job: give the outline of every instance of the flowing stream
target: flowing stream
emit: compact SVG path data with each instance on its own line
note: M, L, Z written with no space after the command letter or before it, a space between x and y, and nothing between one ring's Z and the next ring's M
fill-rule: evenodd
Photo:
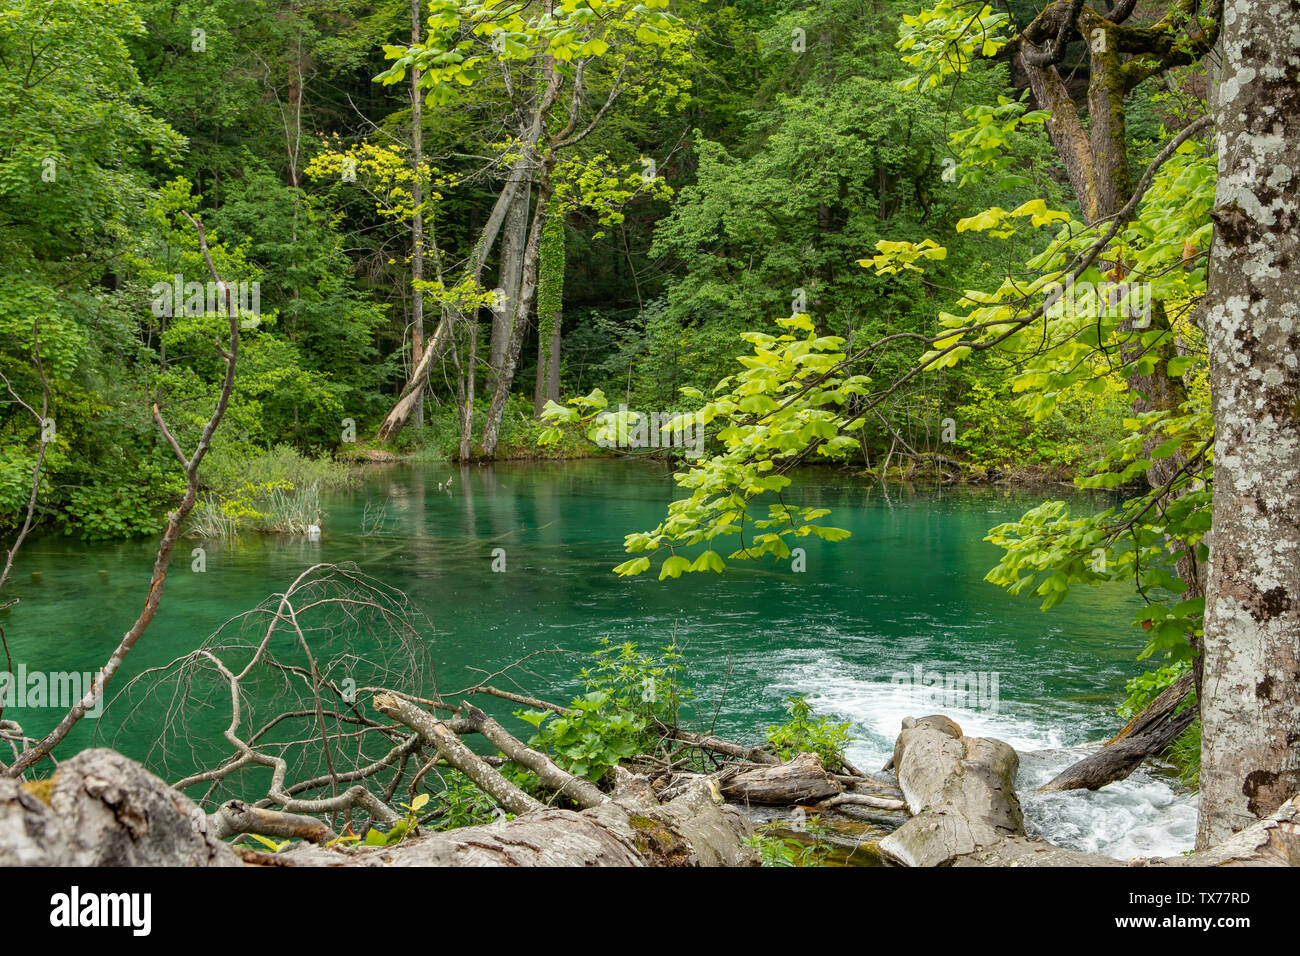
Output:
M862 769L878 770L886 761L903 716L946 712L969 734L1000 737L1021 752L1020 792L1031 828L1061 845L1119 856L1174 854L1192 848L1196 802L1166 771L1146 768L1096 793L1035 794L1031 791L1116 729L1125 680L1139 673L1140 632L1130 626L1138 599L1123 585L1091 588L1044 614L1034 598L1013 598L982 579L999 555L983 534L1049 496L1072 496L1069 488L883 488L828 470L805 470L785 496L787 503L831 507L825 522L853 532L843 543L803 537L804 571L786 562L734 562L722 576L706 573L661 582L651 573L626 581L608 570L622 560L623 535L654 527L677 490L665 468L641 463L585 461L477 466L424 465L375 468L353 489L325 496L320 540L247 535L232 543L186 541L178 548L160 614L127 665L131 675L184 654L227 619L254 606L315 562L347 562L407 594L428 617L439 686L464 686L541 648L593 651L602 636L657 648L674 637L683 650L702 721L722 735L757 741L768 724L782 720L785 696L804 693L817 709L853 723L849 757ZM20 605L0 615L15 668L88 671L100 666L144 601L154 541L94 544L49 536L28 540L14 578ZM82 722L70 745L110 744L141 758L155 737L146 719L117 732L111 709L106 720ZM519 684L555 699L576 689L577 658L545 654L530 660ZM9 708L29 733L48 731L58 711ZM188 551L202 543L206 570L195 573Z

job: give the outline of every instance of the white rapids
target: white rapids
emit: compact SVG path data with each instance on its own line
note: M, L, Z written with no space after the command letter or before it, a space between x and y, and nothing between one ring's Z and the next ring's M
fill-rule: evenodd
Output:
M1061 702L1047 706L1001 699L996 709L936 705L910 686L865 679L854 674L852 667L832 655L797 653L784 657L768 690L772 694L804 693L815 710L851 722L854 739L847 751L848 758L862 770L878 770L888 761L903 718L941 712L956 721L967 735L994 737L1014 746L1021 758L1017 786L1029 832L1063 847L1128 859L1135 856L1173 856L1193 848L1198 798L1179 785L1174 777L1144 765L1123 781L1113 783L1098 791L1038 793L1034 790L1090 751L1088 746L1118 725L1113 710L1102 705Z

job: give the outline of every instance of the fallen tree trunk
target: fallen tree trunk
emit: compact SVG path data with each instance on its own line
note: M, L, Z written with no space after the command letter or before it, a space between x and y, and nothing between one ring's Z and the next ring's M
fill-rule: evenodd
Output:
M1165 690L1099 750L1070 766L1040 789L1047 791L1082 789L1095 790L1112 782L1127 778L1146 758L1163 753L1190 725L1198 714L1193 706L1175 713L1192 690L1192 675L1190 671Z
M808 753L801 753L788 762L739 773L722 784L722 795L729 800L748 804L784 806L815 803L841 793L843 787L826 773L819 755Z
M894 761L903 793L913 817L879 842L880 853L889 861L910 866L1123 866L1124 862L1113 858L1066 849L1027 836L1014 784L1019 758L1010 746L994 739L965 737L956 724L946 718L907 718L895 746ZM1195 866L1300 865L1300 794L1271 816L1212 849L1185 856L1129 860L1131 866Z
M52 778L26 783L0 778L0 866L235 866L245 864L280 866L515 866L757 866L758 853L745 844L753 828L740 809L725 806L717 789L705 780L671 802L658 805L646 781L634 777L600 805L580 812L542 808L509 821L409 837L390 847L323 846L304 841L276 854L233 849L218 838L242 831L323 840L326 827L305 817L227 804L211 816L138 764L112 750L87 750L63 763Z
M134 762L108 749L89 749L62 763L51 777L26 783L0 776L0 866L234 866L240 864L232 849L207 830L205 816L195 803Z
M665 735L690 746L724 756L745 760L756 763L774 765L780 763L780 759L767 750L759 747L749 747L709 735L695 733L679 728L660 723L657 728Z
M512 820L415 837L390 847L321 848L304 843L278 854L245 855L248 862L294 866L674 866L757 866L759 856L744 841L753 833L749 820L737 809L723 805L715 789L702 784L662 806L647 798L648 786L619 791L601 805L578 812L558 809L541 810Z
M524 744L508 732L496 721L466 701L462 706L467 722L473 730L483 736L507 757L537 774L539 781L543 787L566 796L583 809L599 806L610 799L590 781L575 776L562 769L544 754Z

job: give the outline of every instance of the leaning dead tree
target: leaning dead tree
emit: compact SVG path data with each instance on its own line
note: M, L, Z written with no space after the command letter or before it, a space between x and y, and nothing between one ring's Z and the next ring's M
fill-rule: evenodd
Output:
M211 445L213 437L224 416L233 392L239 344L240 316L233 291L221 278L213 262L202 223L185 212L185 216L196 230L201 251L213 280L222 292L223 312L228 321L228 342L216 342L217 350L224 360L224 374L214 410L201 431L192 451L187 454L169 429L157 404L153 405L153 419L182 466L186 481L186 489L175 510L169 513L166 527L160 541L144 606L96 675L91 689L67 711L55 728L38 741L29 740L10 727L4 738L11 743L18 741L24 745L8 766L0 765L0 773L13 777L21 777L37 764L46 759L88 712L101 700L105 690L154 619L161 601L172 552L181 535L184 524L197 501L199 490L199 468ZM23 533L29 528L39 480L39 466L33 476L33 489ZM21 536L7 557L5 575L21 540Z
M1164 753L1193 722L1197 715L1197 708L1187 699L1192 689L1193 674L1189 671L1164 690L1141 712L1099 748L1063 771L1040 789L1047 790L1097 789L1117 780L1124 779L1148 757Z

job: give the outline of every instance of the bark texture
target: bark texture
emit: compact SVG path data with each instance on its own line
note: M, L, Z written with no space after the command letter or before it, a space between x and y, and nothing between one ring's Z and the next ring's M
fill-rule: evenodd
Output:
M842 789L839 783L827 775L819 755L808 753L801 753L788 762L740 773L725 783L722 792L727 799L749 804L785 806L818 802L840 794Z
M1198 847L1214 844L1274 811L1300 789L1300 360L1300 310L1296 277L1300 258L1300 2L1229 0L1224 8L1223 67L1217 90L1216 129L1219 164L1207 323L1215 433L1215 476L1204 636L1203 743Z
M0 776L0 866L236 866L239 862L232 850L206 829L206 817L190 799L170 787L138 764L107 748L83 751L62 764L51 778L25 783Z
M332 836L324 824L311 818L265 810L231 802L206 817L193 802L136 763L109 749L86 750L64 763L50 779L27 783L0 777L0 866L236 866L242 863L272 866L756 866L758 854L744 843L753 831L748 817L737 808L725 806L716 786L704 779L673 800L660 805L645 779L626 775L622 787L598 805L580 812L538 807L510 821L412 837L390 847L328 847L305 842L277 854L233 849L219 839L243 831L320 841Z

